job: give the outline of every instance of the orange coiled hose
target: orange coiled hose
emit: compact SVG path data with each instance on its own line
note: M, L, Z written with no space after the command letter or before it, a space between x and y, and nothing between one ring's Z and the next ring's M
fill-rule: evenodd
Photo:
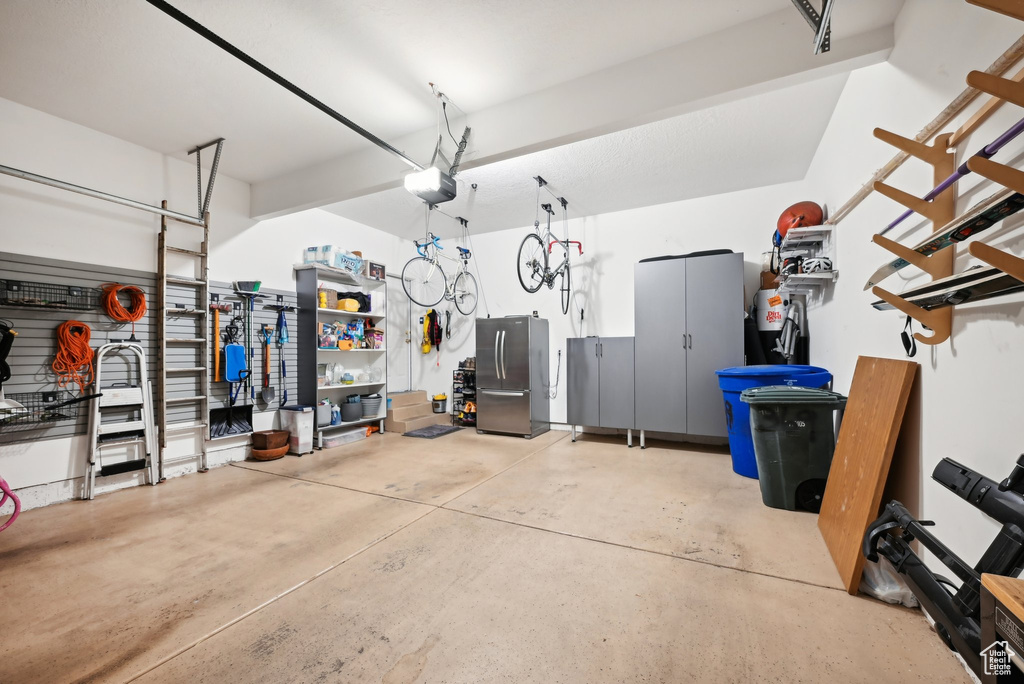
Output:
M107 315L115 321L123 323L132 322L132 336L135 336L135 322L141 319L146 311L146 300L145 293L138 287L129 285L123 286L117 283L110 283L103 286L103 293L101 297L101 302ZM121 291L129 295L129 308L125 308L121 303L118 296Z
M57 376L57 383L59 387L63 388L73 382L78 385L80 394L84 392L85 387L91 384L93 379L93 363L94 353L89 344L91 333L89 326L78 321L70 320L61 324L57 329L57 351L52 367Z

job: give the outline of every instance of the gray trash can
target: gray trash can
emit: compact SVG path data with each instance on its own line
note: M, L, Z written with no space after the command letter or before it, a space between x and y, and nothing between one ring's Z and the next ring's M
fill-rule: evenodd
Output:
M793 386L768 386L748 389L741 393L740 400L750 405L750 422L763 502L770 507L792 510L802 509L818 513L835 447L836 430L833 412L844 408L847 397L831 391Z

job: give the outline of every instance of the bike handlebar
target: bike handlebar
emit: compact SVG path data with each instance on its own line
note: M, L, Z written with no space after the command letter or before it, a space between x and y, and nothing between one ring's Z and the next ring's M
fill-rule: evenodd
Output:
M432 244L436 248L441 250L445 249L439 244L440 238L428 232L428 238L421 242L414 239L414 244L419 255L422 257L426 256L425 250L428 245Z
M579 255L582 256L582 244L580 241L570 240L552 240L548 247L548 249L550 254L555 244L562 244L566 246L568 252L568 245L572 244L576 245L579 251Z

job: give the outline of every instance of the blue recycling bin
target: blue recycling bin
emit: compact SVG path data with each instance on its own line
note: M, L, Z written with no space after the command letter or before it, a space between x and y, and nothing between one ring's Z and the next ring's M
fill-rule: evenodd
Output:
M743 390L755 387L781 385L817 388L829 387L832 381L832 374L824 368L805 365L757 365L727 368L716 371L724 399L729 445L734 473L757 480L758 474L751 430L749 405L740 401L740 395Z

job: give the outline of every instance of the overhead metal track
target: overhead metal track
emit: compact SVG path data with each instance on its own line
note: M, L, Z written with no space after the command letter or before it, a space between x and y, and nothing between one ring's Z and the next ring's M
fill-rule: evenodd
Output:
M163 0L145 0L150 4L257 71L355 132L370 142L398 158L416 170L421 171L425 168L385 141L379 138L270 69Z
M166 209L77 185L6 166L0 164L0 173L88 196L164 216L181 222L199 226L205 226L204 220L200 217L195 217Z
M830 51L830 17L834 0L824 0L820 16L809 0L791 0L800 13L815 32L814 47L814 55Z

